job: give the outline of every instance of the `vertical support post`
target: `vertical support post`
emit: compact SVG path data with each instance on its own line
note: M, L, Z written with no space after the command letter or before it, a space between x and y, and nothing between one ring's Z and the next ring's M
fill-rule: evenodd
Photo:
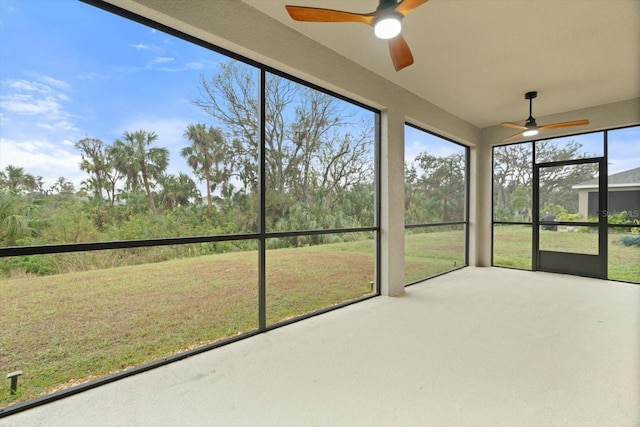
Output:
M259 102L260 108L259 115L260 139L258 149L258 191L259 213L259 230L258 253L258 326L260 331L265 331L267 327L266 298L266 204L265 160L266 156L265 150L266 116L266 92L267 78L265 69L261 67L259 81Z
M599 246L600 278L604 279L608 279L608 175L607 154L605 150L605 156L598 162L599 170L599 182L598 205L598 220ZM608 134L605 131L605 142Z
M535 162L535 156L534 158L533 172L532 207L532 252L532 271L539 271L540 269L539 255L540 233L540 227L539 223L540 219L540 182L539 184L540 176L540 167ZM534 144L534 157L535 155L535 142Z
M381 253L381 267L380 294L387 296L396 296L404 293L404 156L404 116L390 111L382 111L381 115L380 164L381 169L380 178L380 193L381 213L380 217Z
M469 150L469 197L468 201L469 209L469 265L480 267L492 266L492 235L493 231L492 204L492 146L488 143L481 143Z

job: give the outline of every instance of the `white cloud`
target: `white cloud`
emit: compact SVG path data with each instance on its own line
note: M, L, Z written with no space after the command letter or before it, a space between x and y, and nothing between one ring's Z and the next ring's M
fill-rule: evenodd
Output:
M5 80L3 83L4 86L11 89L19 91L38 91L43 89L43 85L33 82L25 80Z
M53 131L57 129L72 130L76 129L71 120L74 116L67 111L65 104L70 104L73 100L63 91L69 91L72 87L65 82L39 73L27 73L40 81L21 79L7 79L2 81L3 91L0 97L0 109L2 110L3 120L11 120L11 115L22 116L33 116L37 117L36 127Z
M86 73L77 75L77 78L81 80L109 80L113 77L112 76L107 74L100 74L93 72L88 72L90 73Z
M405 147L405 163L409 164L413 163L418 155L425 153L438 157L447 157L453 154L463 153L465 149L455 144L429 135L426 140L418 139L412 139L406 142Z
M162 63L172 62L175 61L175 58L171 57L155 57L151 62L151 64Z
M640 167L640 156L635 157L630 157L614 159L609 159L610 161L608 167L609 175L621 172Z
M136 73L148 70L156 69L157 64L164 64L173 62L176 59L173 57L156 57L151 60L147 62L144 66L130 66L120 67L116 69L117 72L130 73Z
M48 124L44 123L37 123L36 126L43 129L51 131L54 131L55 129L54 127Z
M35 77L47 84L62 90L67 90L71 89L70 85L67 83L57 79L52 78L52 77L37 73L36 72Z
M61 120L57 122L54 125L55 128L67 131L77 131L78 129L70 122L66 120Z
M138 43L134 44L131 44L128 46L136 50L143 51L151 51L162 52L163 48L159 46L155 45L150 45L142 43Z
M0 169L4 170L8 165L23 167L25 171L35 176L42 176L45 184L45 188L52 186L59 177L63 176L78 186L82 180L86 178L85 172L81 171L78 166L81 160L79 153L74 148L68 149L65 143L59 144L46 139L28 140L11 140L4 138L0 138Z
M416 157L425 150L424 146L421 142L416 140L411 140L413 141L408 141L405 145L405 163L410 164L414 162Z
M159 71L170 72L180 72L201 69L205 68L203 64L199 62L190 62L183 65L184 66L172 67L162 67L158 69Z
M61 104L53 97L49 96L44 96L39 99L30 94L17 94L13 94L0 96L0 107L11 113L26 115L40 115L59 116L62 108Z

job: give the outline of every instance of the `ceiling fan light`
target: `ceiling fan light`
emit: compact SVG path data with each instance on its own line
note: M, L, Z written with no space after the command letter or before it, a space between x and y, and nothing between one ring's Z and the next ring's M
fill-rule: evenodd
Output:
M376 21L374 25L374 31L376 36L381 39L391 39L397 36L401 31L401 18L396 14L386 14L388 15L383 15L378 19Z
M538 134L539 133L538 129L527 129L521 134L525 137L534 136Z

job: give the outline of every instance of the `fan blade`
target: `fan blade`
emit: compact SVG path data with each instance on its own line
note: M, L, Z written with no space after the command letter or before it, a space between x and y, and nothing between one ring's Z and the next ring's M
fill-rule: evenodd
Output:
M394 38L389 40L389 49L391 57L395 70L398 71L412 64L413 64L414 60L412 54L408 45L402 35L399 35Z
M429 0L403 0L395 6L394 10L404 16L405 16L413 10L419 6L427 2Z
M580 126L589 124L589 120L575 120L577 121L573 121L551 124L539 126L539 130L553 129L557 128L561 128L575 126Z
M522 135L524 131L520 132L519 132L503 140L503 142L506 142L511 141L517 139Z
M292 19L297 21L318 22L359 22L371 25L375 17L375 13L361 14L342 11L337 10L287 5L285 7Z
M501 126L517 129L524 130L528 129L525 126L510 122L504 122L500 124L502 125Z

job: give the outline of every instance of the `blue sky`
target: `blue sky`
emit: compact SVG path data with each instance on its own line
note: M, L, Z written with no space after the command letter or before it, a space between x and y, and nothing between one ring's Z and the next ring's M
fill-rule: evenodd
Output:
M424 131L415 128L407 125L404 127L405 137L405 163L409 164L415 161L415 158L426 151L430 154L440 157L446 157L453 154L464 154L464 147Z
M211 123L211 118L191 103L196 97L200 73L211 74L217 70L217 64L227 59L215 53L77 1L67 0L1 0L0 5L0 170L10 164L24 167L28 173L43 176L48 187L61 175L77 184L87 176L77 166L81 158L72 145L85 136L98 138L109 144L125 132L140 129L157 132L159 146L167 147L171 154L170 174L186 168L178 150L188 144L183 135L187 124L200 122Z
M211 124L211 118L191 102L197 97L199 74L211 75L218 70L217 64L229 60L224 56L74 0L0 0L0 171L8 165L23 166L28 173L45 178L45 188L49 188L61 175L78 185L87 175L77 168L81 158L72 144L85 137L98 138L109 144L126 131L146 130L156 132L159 146L168 148L171 154L169 174L188 170L178 153L189 142L182 136L188 124L201 122ZM610 149L612 172L640 166L640 127L617 131L617 146ZM408 162L428 147L429 153L445 156L460 150L457 145L408 127L405 154ZM591 137L583 136L580 141L591 142Z

